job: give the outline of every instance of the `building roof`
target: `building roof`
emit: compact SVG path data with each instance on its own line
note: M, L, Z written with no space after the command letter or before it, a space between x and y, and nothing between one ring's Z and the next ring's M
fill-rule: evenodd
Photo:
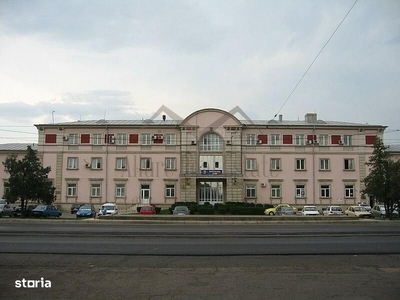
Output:
M400 153L400 145L389 145L387 146L388 148L387 147L386 152L394 153L397 152L395 153Z
M9 143L5 144L0 144L0 151L26 151L28 146L31 146L33 150L37 151L38 147L37 148L37 144L25 143Z

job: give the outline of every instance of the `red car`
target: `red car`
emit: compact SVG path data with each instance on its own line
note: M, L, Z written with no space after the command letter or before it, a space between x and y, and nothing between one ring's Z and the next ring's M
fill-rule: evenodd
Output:
M148 205L149 206L145 206L141 207L140 212L140 214L149 215L157 214L156 213L156 211L154 206Z

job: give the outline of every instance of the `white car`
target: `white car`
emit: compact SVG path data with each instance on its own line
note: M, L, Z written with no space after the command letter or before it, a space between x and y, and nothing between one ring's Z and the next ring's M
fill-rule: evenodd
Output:
M113 215L118 214L118 209L116 204L114 203L104 203L99 210L98 216L99 215Z
M343 215L343 210L341 206L337 206L338 205L334 206L328 206L323 212L323 213L325 216L338 215Z
M304 206L301 212L301 214L305 216L308 215L319 215L319 212L316 206Z

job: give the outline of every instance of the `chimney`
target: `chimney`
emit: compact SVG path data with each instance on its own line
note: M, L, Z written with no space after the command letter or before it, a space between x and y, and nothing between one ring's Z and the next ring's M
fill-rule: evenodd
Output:
M317 114L315 113L307 113L305 116L305 121L308 123L316 123L317 121Z
M281 123L283 119L283 115L281 113L279 116L279 120Z

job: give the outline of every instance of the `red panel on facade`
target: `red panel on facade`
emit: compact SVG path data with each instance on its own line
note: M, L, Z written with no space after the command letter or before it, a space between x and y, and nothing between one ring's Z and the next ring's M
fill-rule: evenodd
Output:
M57 137L57 135L55 134L46 134L45 137L45 143L56 143Z
M334 144L339 144L340 139L341 141L341 136L339 135L332 135L331 138L331 144L336 145Z
M292 135L283 135L283 144L293 144Z
M307 135L307 141L316 141L317 139L316 135Z
M258 140L261 140L262 142L262 144L267 144L268 142L268 136L266 135L258 135Z
M130 134L129 137L129 143L138 143L139 137L138 139L138 134Z
M90 143L90 134L81 134L81 143L83 144Z
M368 136L368 134L365 138L366 142L367 145L371 145L375 144L376 140L376 136L375 135L373 136Z

